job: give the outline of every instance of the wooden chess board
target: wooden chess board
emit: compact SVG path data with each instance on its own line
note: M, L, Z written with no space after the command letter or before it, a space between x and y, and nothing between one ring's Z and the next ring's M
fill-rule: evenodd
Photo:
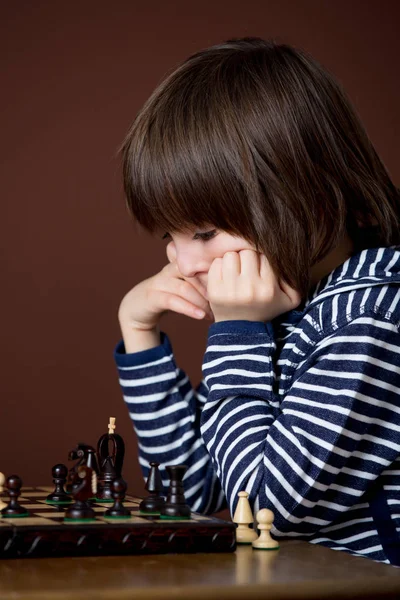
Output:
M29 517L11 518L0 517L0 558L48 557L145 554L213 552L232 552L236 549L235 524L215 518L195 513L187 520L164 520L159 516L145 515L139 512L140 499L128 495L123 504L132 511L132 517L114 519L104 516L104 511L112 505L110 503L94 502L92 506L96 514L95 519L85 522L64 522L64 513L69 505L54 505L46 503L46 497L54 488L44 487L23 487L19 501L29 512Z

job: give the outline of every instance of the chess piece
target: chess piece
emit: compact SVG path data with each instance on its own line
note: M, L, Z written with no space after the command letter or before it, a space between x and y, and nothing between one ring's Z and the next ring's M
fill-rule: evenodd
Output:
M160 473L158 468L160 463L156 462L150 462L150 472L145 487L149 494L145 499L143 499L139 506L139 510L147 514L159 514L160 510L165 506L165 498L160 495L163 490L163 486Z
M97 488L97 476L95 470L85 466L80 466L74 476L72 483L72 492L75 502L70 506L68 508L65 514L64 520L86 520L95 518L95 513L89 502L90 498L96 494Z
M112 481L111 486L111 491L114 502L113 506L104 512L104 516L115 518L120 518L124 517L126 518L131 516L131 511L123 505L123 501L126 495L127 485L125 481L121 478L117 478Z
M96 499L101 500L103 502L113 502L112 492L111 485L114 480L118 478L115 470L113 466L112 457L108 455L101 467L99 480L98 483L98 490L97 494Z
M12 475L7 478L6 482L6 486L10 500L8 504L1 511L1 516L9 518L25 517L29 516L29 511L18 503L18 498L21 493L22 481L18 475Z
M79 443L76 448L70 451L68 456L68 460L78 460L70 469L68 474L66 488L67 493L72 493L72 483L80 466L86 466L92 469L99 475L99 469L95 450L93 447L83 443Z
M191 510L185 499L184 493L184 489L182 481L185 473L188 467L185 465L175 465L173 466L166 466L166 469L170 478L170 486L165 504L160 511L160 517L166 519L189 519L191 515Z
M270 510L265 508L258 511L256 517L258 524L258 528L260 531L260 536L256 540L252 542L253 549L272 550L279 550L279 543L271 537L270 532L274 518L274 513Z
M72 502L71 497L66 493L64 489L64 485L67 479L68 471L67 467L63 464L56 464L52 469L52 475L55 486L54 492L53 492L47 496L46 501L47 503L58 504L68 504Z
M0 495L2 495L4 491L5 476L4 474L0 472ZM0 498L0 510L7 506L7 503L5 502Z
M100 471L98 486L99 487L97 497L104 502L113 502L111 488L111 484L114 479L118 479L122 477L122 472L125 450L125 445L123 439L120 435L115 433L115 417L109 417L108 432L100 437L97 447L97 452Z
M248 498L249 494L244 491L238 493L239 498L233 518L233 522L238 524L236 532L236 540L238 544L251 544L257 537L257 533L250 526L253 522L253 515Z

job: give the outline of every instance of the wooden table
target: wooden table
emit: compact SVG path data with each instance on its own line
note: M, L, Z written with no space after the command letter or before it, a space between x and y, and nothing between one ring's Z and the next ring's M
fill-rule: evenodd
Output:
M128 599L161 600L253 600L257 599L280 600L310 600L399 599L400 595L400 569L313 545L302 541L285 541L278 552L255 551L249 546L239 546L236 552L220 554L182 554L120 557L101 557L0 560L0 600L67 600L124 600Z

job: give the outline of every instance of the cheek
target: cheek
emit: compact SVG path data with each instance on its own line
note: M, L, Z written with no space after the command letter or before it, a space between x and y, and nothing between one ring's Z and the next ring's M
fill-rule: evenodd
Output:
M240 237L227 234L226 233L221 241L221 245L220 250L222 251L222 255L229 251L239 252L242 250L255 250L255 246L251 243Z
M168 244L166 247L166 252L169 262L174 262L172 261L176 260L176 250L175 243L172 241L168 243Z

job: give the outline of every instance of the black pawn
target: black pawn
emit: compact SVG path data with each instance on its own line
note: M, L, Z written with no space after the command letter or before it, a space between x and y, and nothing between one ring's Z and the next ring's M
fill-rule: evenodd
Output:
M113 506L109 509L104 512L104 516L111 517L127 517L131 516L131 511L122 504L126 494L127 486L126 482L122 478L118 478L113 480L111 484L111 491L114 502Z
M165 505L160 511L161 518L190 518L191 514L191 509L186 503L184 492L183 482L182 481L185 473L188 467L185 465L177 465L173 466L165 466L170 478L170 486Z
M46 502L50 503L63 504L71 503L72 501L71 497L66 493L64 489L64 485L67 479L68 471L67 467L63 464L56 464L52 469L52 475L55 488L54 492L47 496Z
M145 489L151 494L142 501L139 506L139 510L146 513L154 513L159 514L160 510L165 506L165 499L159 495L163 492L163 486L160 473L158 469L160 463L156 462L150 462L150 472L145 487Z
M10 500L8 505L1 510L1 515L8 518L13 517L22 517L29 516L29 511L18 503L18 498L21 493L22 481L20 477L16 475L12 475L7 478L6 482L6 486Z

